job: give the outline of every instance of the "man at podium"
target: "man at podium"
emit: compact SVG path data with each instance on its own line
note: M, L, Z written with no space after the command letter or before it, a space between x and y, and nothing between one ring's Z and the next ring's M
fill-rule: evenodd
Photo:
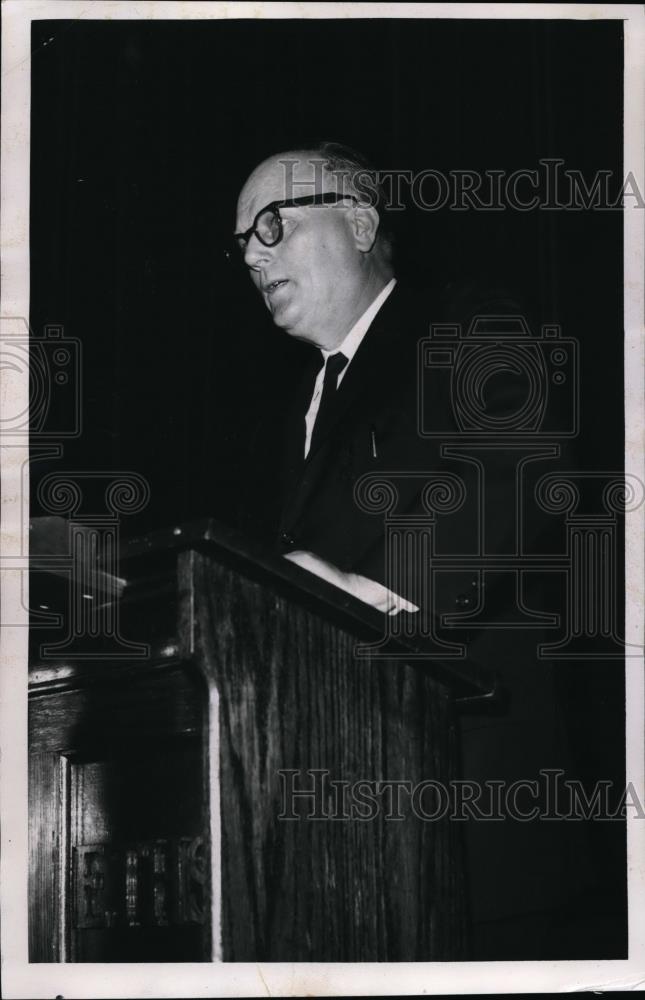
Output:
M530 520L536 481L561 454L558 434L566 424L567 396L539 382L547 353L509 292L463 284L431 302L403 287L395 276L395 242L379 177L360 154L333 142L272 155L251 173L238 198L235 238L250 276L277 328L316 349L287 411L281 469L263 467L260 478L279 489L279 513L267 536L277 552L389 616L407 615L406 634L421 633L429 619L465 642L468 656L499 673L510 705L493 716L475 713L461 723L462 776L480 783L494 777L510 783L536 777L543 768L568 770L574 760L562 708L569 672L535 655L539 641L548 638L555 596L545 576L527 597L520 566L527 553L544 550L544 519ZM468 825L472 920L483 930L472 954L484 957L527 957L526 941L549 934L576 895L584 893L589 862L579 827L509 823ZM565 367L573 347L563 340L557 346Z
M376 172L359 153L335 143L323 143L315 148L278 153L261 163L246 181L238 199L235 238L252 281L277 326L291 337L317 348L293 397L282 435L284 443L279 471L262 469L262 478L280 491L279 514L270 532L272 545L289 559L390 616L430 606L432 613L452 613L478 605L479 574L449 567L430 579L418 546L423 545L423 525L432 520L434 554L458 558L481 550L484 532L489 552L507 549L515 537L513 482L516 468L504 466L504 455L487 454L485 512L481 516L483 479L475 458L446 453L444 441L461 437L451 381L426 366L421 350L433 322L459 322L464 330L476 312L519 312L509 296L485 297L471 287L429 303L395 278L395 243L385 197ZM482 405L487 420L506 420L525 405L526 386L506 365L501 381L486 373ZM405 553L386 544L386 517L405 517L412 533ZM255 488L251 505L257 506L266 492ZM262 444L255 459L271 453L271 445ZM379 502L383 490L389 491L391 502ZM423 392L428 377L432 379L430 392Z

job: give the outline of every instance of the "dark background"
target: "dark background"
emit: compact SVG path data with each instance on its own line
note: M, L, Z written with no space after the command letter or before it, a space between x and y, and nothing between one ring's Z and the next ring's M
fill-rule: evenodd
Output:
M386 170L535 169L542 158L560 158L590 181L596 170L612 170L616 194L622 177L622 25L618 22L374 20L248 22L35 22L33 26L31 170L31 326L37 337L46 324L58 324L82 346L82 434L66 442L62 458L32 463L34 490L45 471L135 471L148 479L152 495L146 510L122 522L123 532L135 533L207 515L233 522L251 474L250 452L257 423L279 413L298 375L304 349L273 328L245 273L224 257L234 226L236 196L249 171L266 156L317 136L350 143ZM534 324L559 323L565 337L579 340L581 360L581 432L571 452L576 468L619 471L623 460L622 214L618 211L426 212L410 207L399 233L401 275L426 292L455 281L496 282L517 290ZM586 860L587 884L569 916L565 936L547 912L534 925L511 919L493 937L480 936L479 958L621 956L624 948L624 836L618 823L611 831L594 831ZM562 671L559 708L566 713L581 777L614 777L620 786L624 743L621 669L619 663ZM54 393L50 414L52 431L70 404ZM521 950L531 934L545 937L529 957Z

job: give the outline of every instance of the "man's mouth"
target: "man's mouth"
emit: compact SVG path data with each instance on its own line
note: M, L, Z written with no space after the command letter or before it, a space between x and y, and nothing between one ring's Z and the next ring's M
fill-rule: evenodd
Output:
M288 279L278 279L264 285L263 288L264 293L268 295L272 295L277 289L287 283Z

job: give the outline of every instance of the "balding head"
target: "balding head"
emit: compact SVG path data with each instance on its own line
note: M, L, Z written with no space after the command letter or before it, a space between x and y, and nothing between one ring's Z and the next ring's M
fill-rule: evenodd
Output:
M330 350L336 348L393 274L386 242L379 237L379 213L364 195L361 197L346 174L342 176L332 168L318 150L298 150L278 154L262 162L250 175L238 198L236 234L247 234L243 258L277 325L293 336ZM326 203L285 206L278 209L279 217L264 217L257 221L258 214L270 204L326 194ZM273 227L270 231L262 227L267 218Z

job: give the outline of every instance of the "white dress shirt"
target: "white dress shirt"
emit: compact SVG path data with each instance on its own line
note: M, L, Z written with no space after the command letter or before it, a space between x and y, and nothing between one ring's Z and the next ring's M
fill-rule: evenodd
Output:
M305 419L306 429L305 447L304 454L306 459L310 449L313 430L320 405L327 362L328 358L332 355L341 352L347 359L347 363L338 378L337 387L339 387L359 346L378 312L392 291L397 280L393 277L356 322L340 345L330 351L321 348L324 363L316 379L312 397Z
M306 551L297 551L286 554L285 558L351 594L359 600L389 615L396 615L401 611L418 612L418 607L377 582L357 574L344 572L313 553ZM358 348L376 315L394 288L396 280L392 279L382 290L352 328L340 345L332 351L322 350L324 364L317 377L310 405L306 417L305 459L309 453L313 429L320 405L327 361L331 355L340 352L347 358L347 363L338 378L337 389Z

